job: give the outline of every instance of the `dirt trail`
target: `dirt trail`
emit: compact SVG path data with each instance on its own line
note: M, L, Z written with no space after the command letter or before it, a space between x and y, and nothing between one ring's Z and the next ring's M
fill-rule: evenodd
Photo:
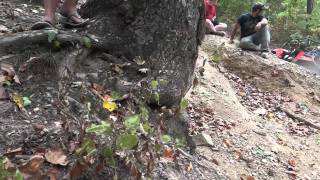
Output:
M311 76L301 68L280 62L271 62L275 59L265 60L256 55L246 52L242 56L234 46L226 44L227 40L213 36L207 36L203 47L207 52L201 51L197 69L200 70L204 59L210 61L218 56L210 57L217 47L213 47L211 43L220 44L224 42L220 58L225 60L218 64L214 63L207 63L204 67L204 76L198 75L198 84L187 96L192 105L189 112L195 127L199 131L203 131L211 135L215 148L198 146L195 152L203 158L205 163L230 179L238 179L242 177L249 179L250 175L258 179L320 179L320 166L317 160L320 153L320 136L317 131L302 124L295 122L283 113L276 110L276 103L299 113L298 116L303 116L319 124L319 105L309 97L310 90L320 86L316 83L310 83L316 79L305 79ZM295 86L284 88L287 77ZM306 112L299 111L299 105L307 108ZM270 78L273 71L281 74ZM302 79L302 73L309 75ZM305 81L299 84L296 80ZM251 63L247 63L249 58Z

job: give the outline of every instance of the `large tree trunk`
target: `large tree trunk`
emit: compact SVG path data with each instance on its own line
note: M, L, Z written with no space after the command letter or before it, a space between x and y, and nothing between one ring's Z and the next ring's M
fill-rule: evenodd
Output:
M145 79L149 80L156 80L166 83L160 83L159 88L160 104L172 105L178 102L191 86L193 73L198 52L198 47L204 35L203 21L204 17L203 0L106 0L89 0L81 9L82 16L92 19L90 26L89 33L101 38L104 49L114 56L119 57L124 56L127 60L132 60L139 57L146 62L142 67L151 69ZM142 77L130 72L126 72L130 81L139 81Z

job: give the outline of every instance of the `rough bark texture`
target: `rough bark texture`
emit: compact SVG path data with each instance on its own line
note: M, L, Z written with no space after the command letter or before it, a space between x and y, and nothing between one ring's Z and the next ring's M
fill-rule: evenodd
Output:
M172 105L178 102L191 86L192 82L193 73L198 52L198 47L204 35L203 21L204 15L202 0L109 0L105 1L97 0L89 0L81 9L82 15L88 17L92 20L88 33L95 35L99 38L103 39L102 44L106 44L105 48L111 55L118 57L124 57L130 61L140 56L146 63L140 68L149 68L150 70L145 78L149 81L153 79L166 83L159 84L160 104ZM134 73L129 73L131 76L127 78L131 81L138 81L142 76L135 76Z

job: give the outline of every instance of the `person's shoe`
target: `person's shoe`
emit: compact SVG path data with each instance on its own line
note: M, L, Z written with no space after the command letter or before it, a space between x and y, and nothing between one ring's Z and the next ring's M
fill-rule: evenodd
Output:
M225 36L225 33L220 31L216 31L214 32L210 32L210 34L215 35L217 35L223 37Z
M260 56L265 59L269 58L268 57L268 53L266 52L261 52Z
M89 19L85 19L81 18L78 14L72 14L68 15L63 13L60 13L62 16L59 21L62 24L68 27L75 28L86 26L89 21Z
M33 26L32 24L31 30L40 30L48 28L54 28L54 26L51 22L47 21L38 21L40 22L36 22Z

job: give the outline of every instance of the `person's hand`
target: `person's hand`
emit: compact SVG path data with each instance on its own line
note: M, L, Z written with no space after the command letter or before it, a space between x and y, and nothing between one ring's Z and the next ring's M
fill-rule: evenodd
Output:
M259 31L262 27L261 23L258 23L255 27L255 31Z

